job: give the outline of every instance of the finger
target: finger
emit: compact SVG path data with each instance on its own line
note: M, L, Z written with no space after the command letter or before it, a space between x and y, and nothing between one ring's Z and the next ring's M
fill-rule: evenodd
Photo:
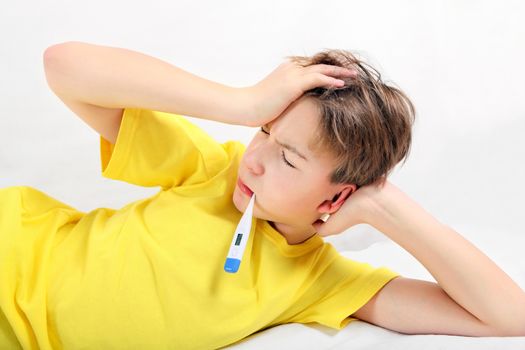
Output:
M304 82L302 87L303 91L306 91L316 87L327 87L325 88L334 87L340 87L344 86L344 81L339 79L338 79L318 73L310 74L305 77Z
M319 73L330 76L335 77L351 77L357 75L357 71L353 69L332 65L324 64L315 64L317 65L312 65L304 68L306 73Z

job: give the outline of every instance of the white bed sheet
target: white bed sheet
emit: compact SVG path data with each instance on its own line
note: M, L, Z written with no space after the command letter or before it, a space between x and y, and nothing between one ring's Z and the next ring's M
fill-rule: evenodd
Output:
M441 335L408 335L389 330L361 321L354 321L340 331L315 323L305 324L293 323L281 325L261 331L225 348L229 350L296 349L350 349L357 350L380 349L404 349L494 349L525 350L525 337L476 337ZM525 260L522 256L525 245L525 234L507 232L499 236L497 229L465 227L456 224L453 228L480 249L520 285L525 290ZM335 245L338 250L340 246L351 247L362 247L355 250L340 250L341 254L355 260L368 262L375 266L387 266L406 277L434 281L432 276L415 258L393 241L389 240L367 239L358 233L356 237L358 242ZM353 237L346 237L348 242Z

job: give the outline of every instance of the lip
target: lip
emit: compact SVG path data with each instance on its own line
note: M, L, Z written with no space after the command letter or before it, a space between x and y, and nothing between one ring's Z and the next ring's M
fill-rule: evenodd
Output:
M241 180L239 177L237 184L241 191L242 192L248 196L251 197L253 195L253 191L241 181Z

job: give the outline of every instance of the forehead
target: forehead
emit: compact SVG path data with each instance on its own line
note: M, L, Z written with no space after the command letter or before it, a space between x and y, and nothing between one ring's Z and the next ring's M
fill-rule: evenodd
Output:
M288 144L296 148L309 159L307 163L313 162L320 163L326 166L328 162L331 163L331 154L325 150L318 147L319 123L320 113L316 103L309 97L302 96L291 104L281 115L266 125L279 142Z

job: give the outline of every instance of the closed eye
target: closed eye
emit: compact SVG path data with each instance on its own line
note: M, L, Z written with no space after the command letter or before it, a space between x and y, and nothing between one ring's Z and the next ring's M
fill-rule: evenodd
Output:
M286 159L284 152L284 150L281 150L281 154L282 158L286 165L292 168L296 168ZM261 126L260 131L268 135L270 135L270 133L266 131L265 131L263 127L262 128Z
M295 168L292 164L288 162L285 156L284 151L281 151L282 158L285 163L289 166L293 168Z
M265 131L263 127L260 127L260 131L262 131L264 133L269 135L269 133Z

